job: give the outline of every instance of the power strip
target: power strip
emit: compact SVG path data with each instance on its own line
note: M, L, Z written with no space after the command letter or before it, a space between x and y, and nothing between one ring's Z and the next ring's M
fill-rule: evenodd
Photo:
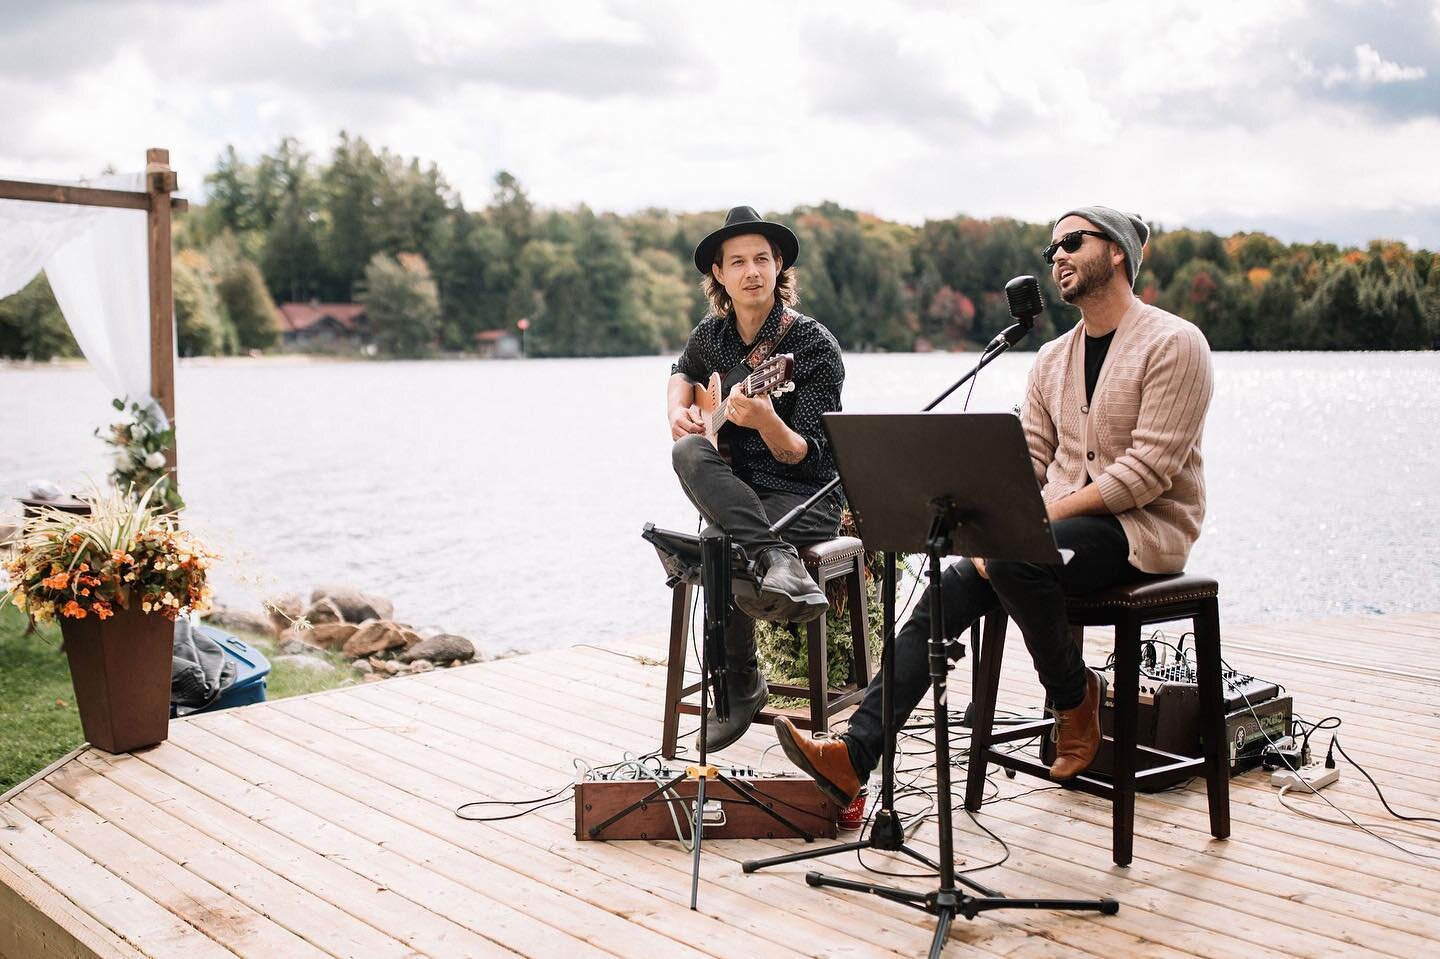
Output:
M1271 785L1277 787L1291 786L1294 792L1316 791L1337 781L1338 777L1338 768L1326 768L1321 760L1299 766L1297 770L1281 769L1274 770L1271 775Z

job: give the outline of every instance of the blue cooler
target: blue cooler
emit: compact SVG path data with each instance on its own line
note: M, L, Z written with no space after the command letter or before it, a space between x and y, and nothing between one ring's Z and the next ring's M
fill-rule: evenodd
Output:
M253 647L232 635L210 626L200 625L194 628L220 645L226 656L237 665L237 674L235 682L223 691L213 703L196 712L207 712L266 701L268 676L271 667L265 656Z

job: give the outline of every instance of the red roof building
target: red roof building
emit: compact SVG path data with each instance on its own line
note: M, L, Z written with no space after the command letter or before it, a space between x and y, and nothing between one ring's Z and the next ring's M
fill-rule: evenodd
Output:
M308 303L286 303L278 306L278 322L285 346L357 349L369 341L369 328L367 311L363 304L345 303L321 303L312 301Z

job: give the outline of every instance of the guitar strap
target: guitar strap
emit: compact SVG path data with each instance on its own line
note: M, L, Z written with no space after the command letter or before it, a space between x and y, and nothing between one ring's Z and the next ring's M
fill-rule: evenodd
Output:
M775 337L757 343L746 357L745 363L752 371L767 360L773 353L799 317L798 313L789 307L785 307L779 320L779 332Z
M737 384L743 381L772 355L801 315L789 307L785 307L779 320L779 331L776 336L756 343L746 357L724 375L722 389L725 396Z

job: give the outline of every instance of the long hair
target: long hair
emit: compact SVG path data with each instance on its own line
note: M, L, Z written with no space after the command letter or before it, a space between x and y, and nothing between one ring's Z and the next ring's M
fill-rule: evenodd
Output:
M701 282L701 289L708 301L713 314L718 317L726 317L733 309L733 301L723 285L716 280L712 272L707 274ZM799 302L799 290L794 267L786 266L777 276L775 290L776 301L786 306L793 306ZM772 240L770 244L772 254L777 260L780 256L778 245ZM714 265L719 265L721 260L721 250L718 246L714 258Z

